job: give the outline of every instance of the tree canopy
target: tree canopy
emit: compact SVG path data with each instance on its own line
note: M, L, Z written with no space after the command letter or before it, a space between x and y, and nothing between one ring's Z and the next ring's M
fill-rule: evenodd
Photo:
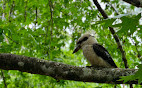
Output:
M129 4L125 2L126 0L121 1L119 0L86 0L1 0L0 3L0 53L9 53L18 55L22 55L30 57L40 58L44 60L59 62L70 65L75 66L84 67L90 65L86 60L82 54L81 50L75 54L72 54L76 41L81 35L87 31L93 30L95 33L95 37L99 44L103 45L109 52L117 66L120 68L139 69L135 75L123 77L120 79L125 81L124 82L131 80L138 80L138 84L142 82L142 46L142 28L141 7L141 3L137 0L137 3L132 2ZM67 88L77 87L86 88L93 87L102 88L106 87L113 88L114 85L110 84L93 83L85 82L81 82L65 80L57 80L51 77L43 75L35 74L29 74L31 73L9 70L4 70L1 68L0 83L0 87L5 88L7 87L10 88L53 88L51 87L60 88L66 87ZM117 85L118 88L121 88L122 85ZM140 87L140 85L134 85L134 87Z

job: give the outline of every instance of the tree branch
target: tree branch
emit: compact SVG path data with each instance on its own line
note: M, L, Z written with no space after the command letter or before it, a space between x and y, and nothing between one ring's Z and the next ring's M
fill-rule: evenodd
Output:
M34 74L38 74L50 76L57 79L71 80L87 82L104 83L118 84L122 84L123 82L117 80L121 77L119 76L126 76L136 74L134 73L138 70L134 69L130 69L112 68L103 68L97 69L99 68L93 68L81 67L73 66L57 62L50 61L38 59L36 58L23 56L11 54L2 53L1 55L0 53L0 69L9 70L18 70L22 72L26 72ZM131 81L126 83L131 83L135 84L139 83L136 81Z
M128 69L128 65L125 53L125 51L124 51L119 39L118 35L117 35L112 27L109 27L109 29L111 32L117 44L117 45L120 50L122 55L122 59L124 63L126 69L127 67ZM105 19L109 18L108 17L104 10L103 10L97 0L93 0L94 3L104 18Z
M142 65L142 56L139 50L138 49L138 45L135 40L131 37L130 37L132 42L134 45L136 49L137 55L137 56L141 62Z
M25 1L24 11L25 9L24 14L24 21L26 21L27 15L27 5L28 1Z
M118 16L119 14L119 13L116 9L112 4L111 2L107 2L115 12Z
M1 70L1 75L3 79L3 81L5 88L7 88L7 85L5 77L3 70Z
M36 29L38 21L37 22L38 16L38 9L36 5L35 17L36 21L35 22L35 29Z
M142 0L122 0L124 1L137 7L142 7Z

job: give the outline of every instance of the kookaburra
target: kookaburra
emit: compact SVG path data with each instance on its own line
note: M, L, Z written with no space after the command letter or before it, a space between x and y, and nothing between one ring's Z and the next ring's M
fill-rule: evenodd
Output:
M78 51L80 49L84 50L83 51L83 54L88 61L89 61L92 66L98 68L98 67L107 68L117 68L117 67L108 51L101 45L100 46L94 38L94 35L92 35L88 33L87 33L85 34L78 39L76 43L77 43L76 47L73 52L74 53Z

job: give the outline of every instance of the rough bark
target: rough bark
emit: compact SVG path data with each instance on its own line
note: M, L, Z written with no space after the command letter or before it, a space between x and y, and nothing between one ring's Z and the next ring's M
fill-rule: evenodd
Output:
M142 7L142 0L122 0L124 1L137 7Z
M118 84L122 84L123 82L117 80L121 77L119 76L126 76L134 74L137 70L135 69L130 69L112 68L95 68L81 67L73 66L57 62L50 61L39 59L36 58L23 56L19 55L9 54L1 53L0 56L0 69L9 70L18 70L22 72L27 72L33 74L38 74L50 76L57 79L70 80L80 81L87 82L104 83ZM131 83L135 84L139 83L136 81L127 82L127 83Z

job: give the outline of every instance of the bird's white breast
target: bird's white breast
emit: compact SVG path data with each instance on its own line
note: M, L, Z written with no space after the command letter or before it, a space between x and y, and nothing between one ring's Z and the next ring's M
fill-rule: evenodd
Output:
M82 47L83 53L83 54L88 61L89 61L92 66L97 67L111 67L111 65L109 64L100 57L96 55L96 54L93 49L93 45L86 45Z

